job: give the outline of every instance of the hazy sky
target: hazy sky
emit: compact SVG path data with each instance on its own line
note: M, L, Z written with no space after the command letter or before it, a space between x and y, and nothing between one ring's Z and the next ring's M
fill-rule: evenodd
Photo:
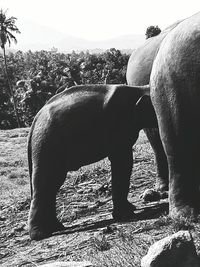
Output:
M27 19L50 27L58 30L64 33L92 40L97 40L115 37L120 35L133 34L137 33L144 34L148 25L157 25L162 29L163 29L175 21L189 16L200 11L200 0L164 0L166 1L158 0L75 0L0 0L0 8L8 9L7 16L15 16L18 18L17 23L18 27L23 24L25 19Z

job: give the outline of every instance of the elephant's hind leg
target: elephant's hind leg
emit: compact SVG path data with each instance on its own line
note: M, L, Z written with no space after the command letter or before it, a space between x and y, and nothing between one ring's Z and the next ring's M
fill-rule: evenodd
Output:
M176 146L173 142L167 144L167 149L171 147L168 146L172 145L176 148L172 153L171 150L168 154L168 158L170 169L169 197L170 209L170 215L173 217L183 216L186 217L196 217L200 212L200 204L199 181L199 176L200 174L198 158L198 154L195 147L190 140L195 137L190 136L192 137L186 138L182 141L180 136Z
M181 216L188 217L196 217L200 210L199 178L200 174L200 169L198 160L200 147L199 136L200 132L196 125L199 112L194 113L193 107L190 106L188 102L189 97L183 94L182 98L176 98L176 94L170 94L171 89L178 90L176 87L169 87L166 96L167 101L162 103L163 94L156 96L155 99L155 109L158 115L158 120L161 136L168 160L169 168L169 209L171 217L177 217ZM162 92L160 87L158 91Z
M168 191L169 183L168 175L169 176L168 170L168 166L167 159L160 137L158 129L154 128L150 128L152 129L144 129L145 132L147 136L154 151L157 168L157 175L155 187L155 190L161 193L161 194L167 191Z
M66 172L64 166L57 159L53 162L41 161L33 168L32 181L33 192L32 197L30 210L29 217L29 232L31 239L36 240L40 240L49 237L54 232L64 229L64 226L58 220L56 216L56 195L60 187L63 183L66 176Z

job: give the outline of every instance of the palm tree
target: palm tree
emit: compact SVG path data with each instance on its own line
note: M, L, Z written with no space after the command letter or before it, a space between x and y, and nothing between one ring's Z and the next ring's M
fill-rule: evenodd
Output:
M6 54L6 50L5 48L7 41L10 47L11 43L11 41L14 41L16 43L17 43L17 39L16 38L11 32L20 33L19 29L16 27L15 22L17 18L13 17L7 18L6 15L6 11L4 12L1 8L0 13L0 45L3 51L3 55L5 67L5 72L7 79L10 92L9 93L11 96L13 101L14 111L16 116L18 127L20 127L20 122L19 117L17 111L17 107L15 99L15 97L13 89L11 82L9 78L8 71Z

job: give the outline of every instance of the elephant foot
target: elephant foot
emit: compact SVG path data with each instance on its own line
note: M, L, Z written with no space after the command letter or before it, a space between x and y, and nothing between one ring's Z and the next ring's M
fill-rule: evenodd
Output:
M31 240L35 240L38 241L49 237L52 236L52 233L55 232L64 230L65 228L62 223L57 220L56 221L53 225L51 222L51 225L40 225L30 226L29 234L31 239Z
M136 208L134 205L127 201L125 204L121 205L116 208L116 206L113 210L113 211L112 215L114 220L117 221L122 221L120 222L126 221L133 220L131 219L135 218L135 213L133 212L137 209Z
M200 208L195 208L188 205L182 205L176 206L172 204L172 206L170 203L169 208L169 214L171 218L175 219L184 218L188 219L192 221L195 221L200 213Z

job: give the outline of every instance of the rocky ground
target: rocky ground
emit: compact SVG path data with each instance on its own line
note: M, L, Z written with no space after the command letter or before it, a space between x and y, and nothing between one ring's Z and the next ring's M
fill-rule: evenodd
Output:
M137 208L134 220L124 223L114 223L111 216L112 210L110 175L110 165L107 159L101 161L92 165L84 167L77 171L69 173L65 183L58 194L57 201L58 218L64 223L66 230L60 233L55 233L52 237L38 242L29 240L27 221L30 201L29 178L26 155L26 142L29 129L24 128L14 130L0 131L0 266L38 266L45 263L67 260L89 260L97 266L140 266L140 260L146 253L151 244L164 237L181 229L190 229L194 237L197 251L200 252L200 243L199 224L186 221L172 221L167 215L168 204L166 199L159 202L144 203L141 197L142 192L148 188L153 188L156 173L153 152L143 132L141 132L139 140L133 149L134 163L130 189L129 199Z

